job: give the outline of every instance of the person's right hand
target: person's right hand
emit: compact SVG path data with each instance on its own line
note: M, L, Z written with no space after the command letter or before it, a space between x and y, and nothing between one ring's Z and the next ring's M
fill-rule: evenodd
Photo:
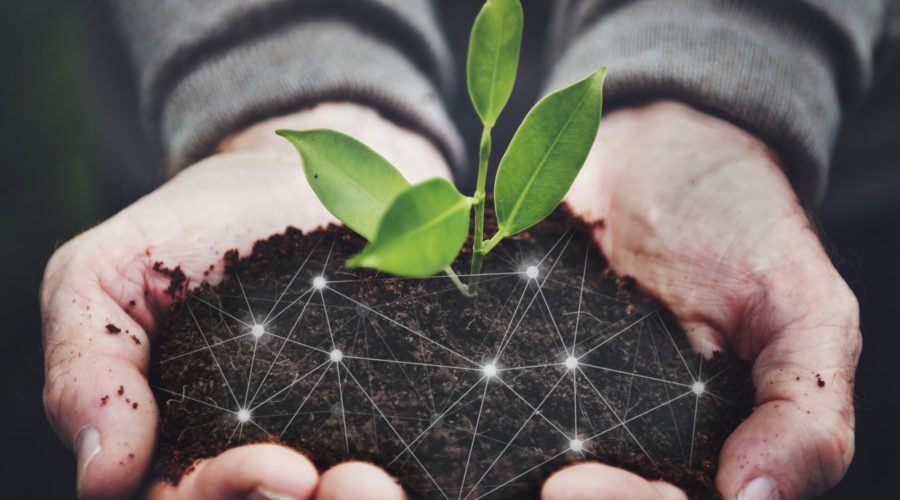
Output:
M139 493L153 455L158 415L157 406L147 380L150 346L160 321L172 302L166 278L153 270L154 262L180 267L191 283L222 279L222 253L233 248L245 255L256 240L284 230L289 224L307 232L335 220L318 201L301 172L298 155L286 141L273 135L276 128L333 128L357 137L384 155L412 182L435 176L450 177L444 158L429 141L388 121L370 109L350 104L322 104L310 110L259 124L225 141L222 152L186 169L164 185L100 225L67 242L53 256L47 266L41 292L45 359L44 405L50 422L62 441L77 454L78 495L85 498L118 498ZM362 463L344 463L320 476L308 458L277 445L252 445L236 448L202 462L176 486L158 481L145 492L152 498L354 498L403 498L403 491L384 471ZM105 325L113 324L128 334L108 335ZM120 387L135 407L115 397ZM215 261L217 265L209 277L204 274Z

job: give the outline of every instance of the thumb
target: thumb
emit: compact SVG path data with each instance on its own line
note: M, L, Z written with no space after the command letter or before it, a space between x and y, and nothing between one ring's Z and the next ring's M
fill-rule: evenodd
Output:
M123 497L136 492L152 458L158 414L157 407L146 378L150 345L143 329L119 303L107 294L105 281L93 272L79 246L70 244L59 250L48 265L41 293L45 362L44 406L50 423L63 442L75 452L77 461L78 495L87 498ZM130 293L129 287L115 280L115 289ZM143 302L142 290L129 295ZM144 304L135 303L135 308L145 308Z
M858 307L855 297L837 276L828 286L799 285L806 290L826 290L826 294L814 300L797 301L797 294L805 294L790 284L786 284L794 293L774 293L754 316L763 319L755 321L758 332L773 331L769 337L755 336L762 339L753 367L753 377L757 392L757 407L751 416L736 429L726 442L721 453L717 485L724 497L748 500L790 498L803 498L816 495L833 486L842 478L853 456L854 446L853 378L862 344L858 326ZM772 324L772 319L786 316L772 305L794 306L794 319L779 325Z

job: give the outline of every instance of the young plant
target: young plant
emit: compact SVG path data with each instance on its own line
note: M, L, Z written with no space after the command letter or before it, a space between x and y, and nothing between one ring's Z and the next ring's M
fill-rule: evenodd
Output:
M596 136L602 108L602 86L606 71L603 67L577 83L543 97L526 115L499 164L494 183L494 203L499 231L487 240L484 235L485 190L491 149L491 130L511 95L517 73L523 25L523 11L519 0L487 0L476 19L471 34L467 62L467 84L472 103L483 125L479 155L476 192L470 197L464 196L450 182L436 177L411 186L397 169L377 153L351 137L332 130L277 131L298 149L306 177L318 198L334 216L369 241L364 250L347 261L347 267L366 267L405 277L427 277L443 270L464 295L475 296L484 257L502 240L535 225L551 213L561 201L583 165ZM451 267L467 239L473 207L474 227L469 284L464 284Z

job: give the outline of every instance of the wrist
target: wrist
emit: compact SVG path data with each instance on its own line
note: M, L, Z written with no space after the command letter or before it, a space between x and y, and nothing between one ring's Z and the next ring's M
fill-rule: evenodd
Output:
M398 168L409 181L413 183L432 177L452 178L447 162L434 144L422 135L402 127L387 119L370 107L350 102L325 102L293 113L264 120L248 127L226 138L216 150L221 153L228 153L256 151L284 155L294 161L297 152L288 142L274 133L276 129L302 130L324 128L333 129L351 136L361 141L384 157Z

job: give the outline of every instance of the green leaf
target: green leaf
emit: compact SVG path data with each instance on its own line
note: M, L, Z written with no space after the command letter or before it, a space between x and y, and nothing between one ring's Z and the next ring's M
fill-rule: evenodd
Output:
M458 192L446 179L434 178L412 186L398 196L384 214L374 240L361 252L347 261L347 267L368 267L396 275L411 277L428 277L440 271L453 262L468 236L471 201Z
M301 157L306 178L318 198L331 213L346 225L365 238L370 241L374 238L380 219L392 200L410 185L397 169L377 153L361 142L349 136L333 130L317 129L304 131L278 130L277 134L284 137L296 147Z
M513 89L518 66L523 26L523 10L519 0L488 0L482 8L476 19L471 32L467 60L467 82L469 93L476 111L485 125L492 127L504 107Z
M564 197L584 163L596 137L602 106L602 87L607 68L601 68L586 78L566 88L550 94L537 103L528 114L514 136L499 165L495 181L495 207L500 231L506 236L511 236L530 227L549 215Z

